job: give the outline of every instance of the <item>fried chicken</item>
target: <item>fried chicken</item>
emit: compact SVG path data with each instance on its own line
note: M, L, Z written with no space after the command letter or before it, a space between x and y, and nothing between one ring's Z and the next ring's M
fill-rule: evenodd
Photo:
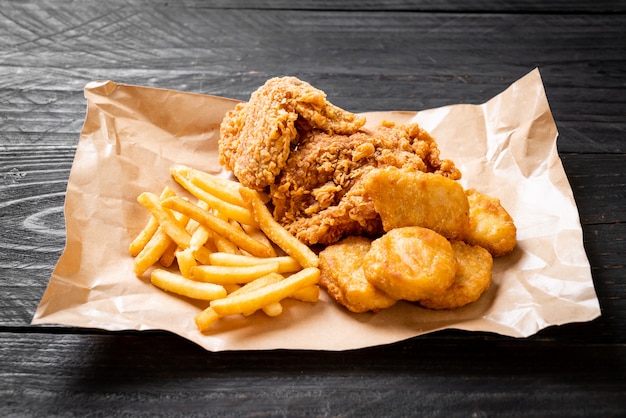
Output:
M464 239L470 227L468 199L463 188L460 183L440 175L413 170L406 168L387 167L383 169L375 170L364 178L364 185L367 195L372 199L375 210L379 213L385 231L404 226L420 226L432 229L449 239Z
M328 102L323 92L294 77L272 78L251 95L249 102L240 104L226 115L221 125L221 137L219 143L220 163L233 172L242 184L255 190L268 192L274 209L274 218L305 244L332 244L349 235L377 235L383 232L381 221L365 191L361 179L369 171L384 167L406 167L419 171L440 174L455 180L462 176L452 161L439 159L440 152L434 139L416 124L400 125L385 123L373 129L364 129L365 118L343 110Z
M451 245L454 251L457 264L457 269L454 281L450 287L443 292L419 301L422 306L429 309L455 309L476 301L489 288L492 277L493 258L487 250L479 246L474 246L467 244L462 241L451 241Z
M512 252L516 245L517 241L516 237L517 229L511 216L502 205L499 199L482 193L474 189L465 190L469 204L470 227L466 239L469 244L482 246L490 252L493 257L500 257L506 255Z
M331 244L348 235L378 235L383 232L381 220L365 190L363 182L364 175L377 168L390 167L405 167L418 171L434 173L455 179L460 178L460 173L451 161L439 159L439 150L434 139L416 124L400 125L384 123L371 130L363 130L350 135L329 134L314 130L307 133L302 139L297 149L292 152L284 168L270 187L270 194L274 207L274 215L277 220L302 241L308 244Z
M324 132L342 134L354 133L364 125L365 118L343 110L329 103L324 92L294 77L271 78L261 87L252 94L248 102L239 104L225 116L220 127L221 138L219 144L220 163L233 172L243 185L260 191L269 186L284 167L291 150L291 146L297 143L301 135L315 128Z
M372 285L365 277L363 269L363 259L370 249L371 241L366 237L350 236L335 244L328 246L319 253L320 285L325 288L330 296L349 310L357 313L371 311L375 312L391 306L396 303L396 299L390 297Z
M446 238L432 230L425 228L414 226L393 229L371 243L370 249L363 259L363 269L365 277L369 282L392 298L413 301L432 298L442 294L454 283L457 270L457 263L452 245Z

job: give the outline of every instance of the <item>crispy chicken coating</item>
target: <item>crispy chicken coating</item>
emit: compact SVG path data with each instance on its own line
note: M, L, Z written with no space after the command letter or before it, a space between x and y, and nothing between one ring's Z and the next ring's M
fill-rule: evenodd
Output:
M302 137L296 149L292 151L285 166L270 189L270 194L274 208L274 217L292 233L307 244L331 244L348 235L379 235L383 230L380 218L366 192L362 179L367 172L384 167L405 167L413 170L434 173L454 179L460 178L461 174L451 161L439 159L440 153L435 140L416 124L400 125L384 123L372 130L362 130L350 135L331 134L313 130Z
M457 262L457 271L452 285L442 293L434 295L427 299L420 300L419 303L423 306L430 309L455 309L476 301L489 287L491 282L493 261L491 254L482 247L469 245L461 241L452 241L451 244L455 254L455 258Z
M473 245L478 245L486 249L491 253L493 257L498 257L506 255L513 251L517 243L516 236L517 230L512 218L502 205L499 199L487 195L479 192L474 189L465 190L469 204L470 227L467 235L465 241Z
M391 167L372 171L364 179L364 185L367 196L371 198L376 212L380 215L385 232L403 226L420 226L432 229L449 239L463 239L470 225L469 218L469 204L463 188L460 183L443 176L409 169L405 165L402 169Z
M325 288L330 296L349 310L357 313L371 311L375 311L392 306L396 301L375 287L365 279L362 261L369 250L372 241L364 237L351 236L337 243L327 247L319 253L320 285Z
M373 241L369 250L363 261L363 268L366 279L378 288L393 298L411 301L417 301L430 298L441 294L453 284L457 269L457 265L454 251L449 241L441 235L429 229L415 226L392 229L381 237Z
M243 185L260 191L269 186L284 167L291 150L292 145L296 144L303 133L316 129L329 133L348 134L355 132L365 124L365 118L343 110L329 103L324 92L294 77L271 78L252 94L248 102L239 104L225 116L220 127L219 151L221 164L233 172Z

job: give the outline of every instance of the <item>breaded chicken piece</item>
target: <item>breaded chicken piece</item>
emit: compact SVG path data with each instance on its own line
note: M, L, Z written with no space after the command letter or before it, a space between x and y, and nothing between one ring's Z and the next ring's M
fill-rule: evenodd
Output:
M476 301L489 287L491 282L493 261L491 254L482 247L469 245L461 241L452 241L451 244L454 251L457 264L457 270L454 281L450 287L440 294L418 301L423 306L430 309L454 309Z
M381 167L405 167L413 170L436 173L454 179L461 178L461 173L451 161L439 159L440 153L434 139L416 124L398 125L387 122L371 130L362 130L350 135L330 134L316 130L310 131L301 138L298 148L292 151L285 166L270 189L270 194L274 208L274 217L293 234L307 244L331 244L348 235L378 235L383 232L381 221L369 198L365 196L365 189L361 180L366 173Z
M370 249L363 260L363 269L367 280L392 298L413 301L428 299L441 294L453 284L456 273L457 265L454 251L449 241L441 235L427 228L414 226L393 229L372 242Z
M502 205L499 199L484 194L479 192L474 189L470 189L466 191L469 204L470 227L467 235L464 240L468 243L474 245L478 245L489 251L493 257L498 257L506 255L513 251L516 245L516 227L512 218Z
M364 186L366 194L372 201L376 212L380 215L384 230L389 231L395 228L410 226L419 226L431 229L450 239L463 239L470 225L469 216L469 204L464 190L461 184L451 179L440 175L413 170L406 167L401 168L391 167L375 170L364 177Z
M244 186L261 191L274 182L275 178L284 167L292 147L303 133L316 129L329 133L350 134L359 130L365 124L365 118L343 110L329 103L324 92L294 77L271 78L252 94L248 102L238 104L235 109L228 112L221 124L219 145L220 163L233 173Z
M320 285L325 288L330 296L350 311L358 313L370 311L377 311L392 306L397 301L376 288L369 282L365 278L362 266L363 258L370 248L371 240L363 237L352 236L327 247L319 253Z

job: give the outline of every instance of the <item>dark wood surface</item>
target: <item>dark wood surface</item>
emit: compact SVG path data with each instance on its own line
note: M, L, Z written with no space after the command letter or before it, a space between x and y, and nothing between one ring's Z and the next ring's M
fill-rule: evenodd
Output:
M0 416L626 416L626 30L626 3L617 1L392 1L388 2L280 1L45 1L0 1L0 311ZM190 342L163 332L111 332L29 324L64 244L63 204L66 185L85 112L83 88L88 81L102 79L245 99L270 76L295 74L327 92L336 104L351 110L416 110L458 103L482 103L534 68L539 67L559 132L558 149L573 190L583 225L584 241L603 315L592 322L551 328L527 339L512 339L484 333L440 332L387 346L343 352L290 351L206 352Z

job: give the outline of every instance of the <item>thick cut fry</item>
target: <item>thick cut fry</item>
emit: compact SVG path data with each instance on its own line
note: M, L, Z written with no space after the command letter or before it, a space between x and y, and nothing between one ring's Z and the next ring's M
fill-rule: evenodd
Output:
M320 272L318 268L310 267L302 270L276 283L270 284L259 289L236 295L232 295L222 299L211 301L211 308L220 316L224 316L257 310L288 297L295 292L301 289L318 283Z
M274 249L274 247L272 243L259 227L245 224L241 224L242 227L246 233L258 241L272 249L275 253L271 256L274 257L278 255Z
M263 312L268 316L273 317L277 316L281 314L283 310L283 306L280 302L276 302L271 304L267 305L262 308Z
M249 206L262 231L266 234L268 238L289 255L296 259L302 267L317 267L319 263L317 255L306 245L301 242L292 235L275 220L267 207L257 192L249 188L241 187L240 192L242 197Z
M131 256L136 257L147 244L150 240L158 228L160 223L156 220L152 215L149 220L145 226L135 238L129 246L129 252Z
M241 186L238 182L218 177L205 172L182 165L178 164L170 168L171 174L175 173L188 179L194 184L203 190L229 203L244 207L246 207L239 193L239 189Z
M157 196L148 192L143 192L137 199L140 203L149 210L152 215L156 218L164 232L175 242L182 248L188 248L189 246L191 235L186 231L185 227L178 222L171 211L167 210L162 204L170 199L177 199L185 202L188 204L193 206L192 204L178 197L171 197L164 199L162 203ZM178 212L188 216L189 215L181 211Z
M164 208L168 208L187 215L191 218L196 220L216 233L225 237L246 251L256 256L263 257L267 257L271 256L272 252L269 248L231 225L208 212L189 202L178 197L171 197L164 200L160 203ZM188 247L189 240L186 245L180 245L184 248ZM185 234L189 235L184 231Z
M155 269L151 275L151 280L152 284L164 290L181 295L196 299L205 300L213 300L226 297L226 290L221 286L215 284L196 282L185 278L177 274L161 269Z
M319 302L320 289L318 285L312 285L299 290L290 295L289 298L301 301L308 302Z
M195 316L194 320L199 331L204 331L211 327L215 322L219 320L219 315L210 307L207 308Z
M175 254L178 248L179 248L177 244L176 243L172 241L161 257L160 256L159 263L164 267L170 267L173 263L176 257Z
M158 261L167 249L173 242L169 236L159 227L148 243L134 259L134 272L136 276L140 277L153 265Z
M236 284L247 283L271 273L278 272L278 263L270 263L253 266L236 267L226 266L221 266L205 265L197 266L192 269L192 276L193 280L219 284Z
M229 297L240 295L254 291L259 289L270 284L273 284L284 280L284 276L277 273L271 273L267 275L250 282L244 285L240 288L232 292Z
M241 254L241 252L236 244L222 236L218 234L214 234L214 241L217 251L219 252L231 254Z
M238 255L221 252L216 252L211 254L209 258L211 265L230 266L251 266L272 263L278 263L278 273L285 273L300 271L302 268L298 262L293 257L289 256L272 257L264 258L242 255Z
M212 208L223 214L227 217L248 224L256 224L254 218L250 212L246 207L238 206L223 200L205 191L191 182L188 178L175 171L172 171L172 175L177 182L190 193L199 199L207 203Z
M190 279L192 276L192 270L197 264L194 254L193 250L190 248L178 251L175 254L179 269L183 277Z
M150 240L158 228L159 224L157 220L151 215L149 220L145 226L131 243L129 246L129 251L132 257L136 257L147 244ZM167 197L174 196L175 192L169 187L165 187L163 191L160 196L160 199L163 199Z

